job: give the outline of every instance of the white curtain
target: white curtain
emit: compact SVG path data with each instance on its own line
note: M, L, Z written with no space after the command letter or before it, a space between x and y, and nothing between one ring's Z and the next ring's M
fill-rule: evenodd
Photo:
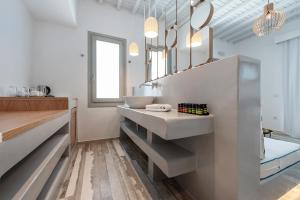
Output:
M282 43L283 47L283 77L283 95L284 107L284 128L285 132L293 137L300 138L300 37L297 37L286 41Z

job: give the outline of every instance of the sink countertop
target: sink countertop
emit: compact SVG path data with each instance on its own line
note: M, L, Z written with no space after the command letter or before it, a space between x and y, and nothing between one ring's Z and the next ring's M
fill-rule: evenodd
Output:
M184 113L180 113L175 108L168 112L156 112L148 111L144 109L133 109L123 106L118 106L119 111L121 115L128 118L146 128L164 139L169 140L182 138L189 137L211 133L213 132L213 115L196 115Z
M0 112L0 143L7 140L11 139L29 130L49 121L68 113L68 110L50 110L46 111L16 111Z

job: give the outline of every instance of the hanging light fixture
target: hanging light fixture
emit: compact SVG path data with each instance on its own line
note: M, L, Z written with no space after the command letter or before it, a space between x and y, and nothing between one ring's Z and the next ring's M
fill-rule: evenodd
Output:
M191 39L190 37L190 33L187 34L186 39L186 47L197 47L202 45L203 37L203 35L201 31L199 31L195 33L192 37Z
M274 5L273 3L269 3L269 0L268 0L268 4L264 6L264 14L257 19L255 21L253 25L253 32L259 37L263 36L268 35L272 32L279 30L283 25L286 19L286 16L284 11L283 10L281 11L274 10Z
M131 44L130 42L129 49L129 55L134 56L138 56L139 54L139 48L136 42L132 42Z
M163 49L162 54L162 59L165 59L166 57L166 51L167 50Z
M158 22L156 18L156 8L155 11L155 17L151 16L151 0L149 2L148 14L148 18L144 20L144 34L146 38L156 38L158 35ZM144 19L146 15L146 10L144 6Z

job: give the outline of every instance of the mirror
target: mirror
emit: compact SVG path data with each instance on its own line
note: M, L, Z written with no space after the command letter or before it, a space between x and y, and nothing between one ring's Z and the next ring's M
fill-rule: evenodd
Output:
M190 33L191 29L190 22L190 13L191 9L189 1L185 1L179 6L178 13L178 27L177 36L178 34L177 41L177 53L178 51L177 59L177 63L178 71L183 71L189 68L191 68L191 63L190 50L191 52L190 45Z
M167 58L166 62L167 70L167 75L169 75L177 72L177 29L176 31L177 26L177 22L176 3L175 4L168 8L166 11L165 25L166 29L166 40Z
M163 17L160 21L159 19L159 24L158 37L151 39L145 39L145 47L146 56L145 54L146 64L146 74L147 80L145 81L149 81L157 79L163 77L167 74L166 65L166 56L164 56L165 42L165 21Z
M167 30L166 45L168 49L170 49L174 47L175 47L175 46L177 42L177 34L175 29L173 28L171 28L168 32Z
M171 5L166 9L163 12L160 16L158 21L159 25L158 37L151 39L145 38L145 66L146 68L145 73L146 81L154 80L159 78L195 67L208 62L212 60L212 47L213 43L212 38L212 29L206 26L212 18L213 12L213 7L210 1L193 1L192 7L190 1L176 0L175 4Z
M209 1L206 1L199 3L196 8L195 7L192 15L191 18L191 25L193 29L198 30L199 30L205 26L209 23L213 15L214 10L212 5Z
M194 31L194 36L196 33L200 37L201 43L201 45L196 47L192 47L191 55L192 57L192 67L196 67L211 61L211 60L213 56L213 51L212 44L213 46L212 33L212 29L209 27L205 27L200 30L201 31L195 32Z

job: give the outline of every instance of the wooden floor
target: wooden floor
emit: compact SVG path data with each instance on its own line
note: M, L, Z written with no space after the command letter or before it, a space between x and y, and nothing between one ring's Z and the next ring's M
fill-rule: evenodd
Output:
M69 170L66 174L66 177L60 189L57 199L92 200L149 200L153 199L178 200L189 200L189 199L178 185L172 178L164 181L152 183L147 179L142 180L145 175L137 173L141 173L143 171L137 172L133 166L134 164L125 152L123 148L120 144L119 140L105 140L107 141L94 142L82 144L78 144L74 151Z
M75 147L70 166L65 179L60 189L57 199L80 200L78 199L87 200L152 200L192 200L174 179L167 179L163 181L151 182L146 175L147 167L147 157L134 145L127 141L121 145L119 140L108 140L103 141L80 144ZM277 177L268 182L261 185L260 190L260 200L300 200L300 164L292 167Z

